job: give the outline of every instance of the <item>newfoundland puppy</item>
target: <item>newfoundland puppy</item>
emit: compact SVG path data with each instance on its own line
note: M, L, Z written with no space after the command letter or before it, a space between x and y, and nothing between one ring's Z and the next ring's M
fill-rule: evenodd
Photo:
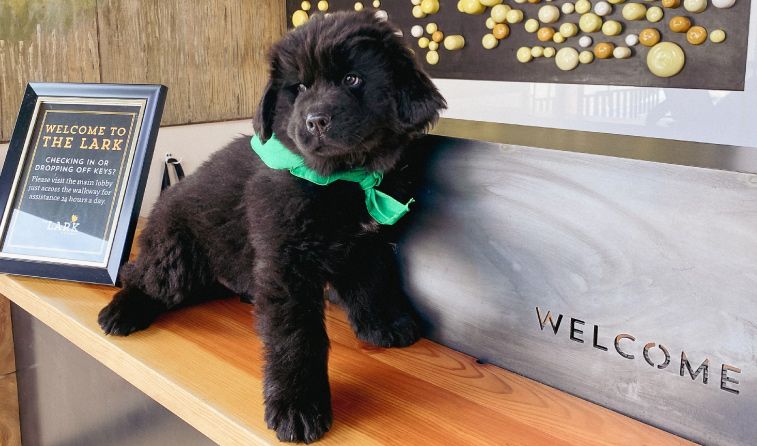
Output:
M257 328L265 349L264 384L265 418L280 440L310 443L322 437L333 423L327 367L329 344L324 323L324 287L328 284L345 308L358 340L383 347L412 345L420 336L415 316L402 290L394 253L383 232L405 212L411 200L402 189L402 177L397 166L411 141L429 130L446 103L391 25L368 11L316 15L272 46L269 53L270 77L253 122L255 136L240 138L212 156L197 172L163 193L140 236L138 259L123 266L120 277L123 287L100 313L98 322L107 334L124 336L149 326L161 313L191 304L235 294L253 302L257 316Z

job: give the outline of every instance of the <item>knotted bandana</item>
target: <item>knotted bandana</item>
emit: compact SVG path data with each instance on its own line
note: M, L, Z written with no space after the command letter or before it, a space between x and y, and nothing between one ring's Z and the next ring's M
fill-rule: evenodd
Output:
M251 139L251 147L268 167L274 169L287 169L293 175L319 185L324 186L338 180L350 181L358 183L365 193L365 201L368 212L379 224L390 225L395 223L409 211L408 205L415 201L411 198L407 203L403 204L390 196L373 188L380 184L383 178L383 173L379 172L368 173L363 167L335 173L327 177L322 176L313 170L305 166L303 157L290 151L273 135L264 144L256 134Z

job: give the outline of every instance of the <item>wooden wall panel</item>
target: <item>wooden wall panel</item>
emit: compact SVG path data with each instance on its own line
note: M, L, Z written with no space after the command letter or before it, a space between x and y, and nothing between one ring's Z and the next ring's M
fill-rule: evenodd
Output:
M213 0L206 2L139 0L78 0L54 4L40 0L18 1L0 0L0 142L10 138L25 84L30 81L137 83L161 83L170 88L162 123L167 125L226 120L252 117L266 78L265 52L272 42L285 33L285 4L281 1L252 2L241 0Z
M19 415L19 410L17 394L17 382L15 374L0 377L0 443L4 446L21 446Z
M0 295L0 377L16 372L15 365L12 333L11 326L10 301L6 298Z
M267 5L240 0L214 0L193 4L193 8L184 8L185 2L102 0L99 9L100 35L103 82L136 82L163 83L169 87L169 95L163 119L163 124L173 124L222 120L252 116L266 79L265 52L272 42L284 34L284 2L271 2Z
M0 0L0 141L10 140L26 82L100 82L96 19L96 0L76 0L65 2L21 1Z
M0 445L7 446L21 446L17 386L12 332L11 327L10 302L7 298L0 296Z

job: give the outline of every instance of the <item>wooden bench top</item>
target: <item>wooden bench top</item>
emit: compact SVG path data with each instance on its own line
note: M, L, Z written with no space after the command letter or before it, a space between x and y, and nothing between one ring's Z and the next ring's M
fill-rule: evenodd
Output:
M318 445L502 445L567 446L612 445L690 445L694 444L655 428L499 368L477 363L475 359L424 339L405 349L380 349L357 342L342 310L330 303L327 310L327 327L331 342L329 369L335 419L332 429ZM233 299L216 301L161 316L150 328L123 338L104 336L95 318L114 293L114 287L0 275L0 292L220 445L262 445L279 444L264 422L261 383L261 345L253 327L252 306Z

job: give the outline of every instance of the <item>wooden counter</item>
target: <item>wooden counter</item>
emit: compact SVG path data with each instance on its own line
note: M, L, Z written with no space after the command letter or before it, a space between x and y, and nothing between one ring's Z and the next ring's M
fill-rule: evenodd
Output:
M426 340L404 349L379 349L357 342L341 309L331 304L327 310L327 328L331 341L330 372L335 423L320 445L532 445L536 446L601 445L689 445L694 444L667 433L491 365L480 365L472 358ZM261 344L255 334L250 306L233 299L213 302L161 316L152 327L124 338L103 336L95 317L114 292L114 287L0 275L0 292L220 445L277 445L274 433L265 427L261 391Z

